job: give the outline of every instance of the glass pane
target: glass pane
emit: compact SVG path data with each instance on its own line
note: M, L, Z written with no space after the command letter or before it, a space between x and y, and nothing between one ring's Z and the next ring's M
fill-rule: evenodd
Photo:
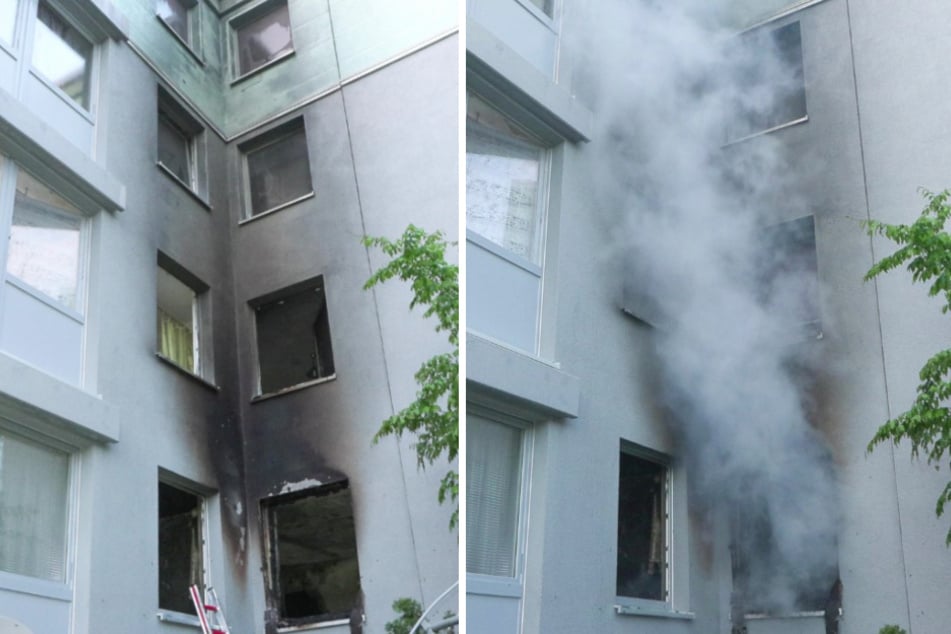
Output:
M76 309L80 266L80 233L82 221L79 210L26 172L20 170L18 175L16 196L8 249L7 272L65 306Z
M239 73L243 75L265 64L293 49L287 4L282 4L267 14L238 28L237 33L239 57Z
M467 110L466 183L466 218L467 228L511 252L538 264L540 257L540 226L541 222L539 189L540 171L544 150L540 143L478 97L469 94Z
M69 456L65 453L0 431L0 571L62 582L66 576L66 558Z
M159 482L159 516L158 520L159 558L159 608L193 614L194 608L187 589L192 585L198 585L202 589L204 573L203 569L201 499L196 495Z
M264 212L307 194L313 191L309 168L306 139L303 129L298 131L247 155L247 160L251 198L252 216Z
M466 566L468 572L491 575L513 577L516 573L515 561L517 542L521 479L521 459L522 431L515 427L473 415L468 415L466 437L467 441L466 456L467 479L466 492L467 514Z
M189 42L188 15L187 9L181 4L179 0L158 0L156 10L158 16L176 33L187 43Z
M171 121L160 112L159 116L158 139L158 155L159 161L189 187L194 186L191 176L190 139Z
M38 18L33 49L33 66L50 81L83 107L88 107L88 96L89 72L91 64L92 44L64 19L50 9L46 3L41 2L38 9Z
M666 487L667 467L621 452L620 458L618 524L617 581L617 595L621 596L662 601L666 599L666 557L667 553L666 534Z
M16 14L17 12L18 0L0 0L0 39L8 44L13 42Z

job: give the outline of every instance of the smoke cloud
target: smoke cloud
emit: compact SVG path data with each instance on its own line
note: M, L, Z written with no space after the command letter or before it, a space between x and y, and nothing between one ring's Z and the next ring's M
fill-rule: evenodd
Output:
M821 608L836 575L837 491L830 452L808 419L812 351L816 324L806 324L816 313L817 286L814 253L803 255L801 228L811 231L811 219L798 223L798 239L764 227L810 214L808 198L797 193L794 166L773 134L750 136L804 110L798 50L783 46L783 37L798 41L798 30L771 36L769 27L737 37L735 30L720 29L714 4L703 0L671 2L602 0L582 14L565 16L566 45L586 53L586 63L574 69L574 89L590 104L602 126L596 140L603 161L598 166L599 203L625 265L628 309L651 325L659 374L682 456L692 477L691 504L727 514L732 529L735 602L745 611L779 613ZM583 36L571 39L571 22Z

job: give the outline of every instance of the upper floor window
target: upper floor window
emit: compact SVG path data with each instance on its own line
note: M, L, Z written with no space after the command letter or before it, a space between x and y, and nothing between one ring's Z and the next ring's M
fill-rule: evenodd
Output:
M548 16L552 16L553 12L553 0L527 0L530 4L536 7Z
M82 237L83 217L77 208L27 172L19 169L16 182L16 192L7 253L7 274L15 278L56 303L81 313L81 282L84 258Z
M622 448L620 454L618 508L616 593L618 597L664 602L668 601L669 593L669 470L666 464L648 459Z
M160 252L158 256L157 301L157 352L160 357L195 375L212 381L213 375L210 305L208 286Z
M63 583L67 581L67 560L69 507L70 454L64 450L0 429L0 506L0 571L43 580Z
M233 38L236 54L236 76L241 77L287 56L294 52L288 7L286 0L279 2L267 2L234 19L231 23L234 34Z
M242 145L241 149L244 153L248 187L250 217L285 207L313 194L313 184L310 173L306 134L302 119L296 119Z
M466 228L508 251L535 264L540 264L543 241L544 208L545 199L543 183L547 152L539 139L471 92L467 97L466 160Z
M90 95L90 76L92 61L93 44L71 24L47 3L41 0L38 6L32 61L33 66L49 81L85 109L89 109Z
M14 35L18 5L18 0L7 0L0 3L0 41L8 43L12 43Z
M205 150L204 129L200 122L160 87L158 95L158 129L157 142L158 164L160 168L195 195L206 205L207 183L205 160Z
M187 590L195 584L203 591L205 584L205 562L204 497L160 480L158 484L158 547L159 589L158 605L160 609L192 615L195 610Z
M156 9L156 14L173 33L184 43L191 48L196 38L197 0L157 0Z

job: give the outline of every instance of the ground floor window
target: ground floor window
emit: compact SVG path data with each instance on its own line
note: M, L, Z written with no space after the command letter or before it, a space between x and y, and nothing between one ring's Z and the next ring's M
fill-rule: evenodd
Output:
M205 574L203 517L204 503L202 496L161 481L158 485L159 505L158 519L159 529L159 609L186 613L195 613L188 591L191 585L198 585L203 595Z
M621 597L667 602L669 595L669 467L659 459L650 458L623 446L620 453L618 508L616 594Z

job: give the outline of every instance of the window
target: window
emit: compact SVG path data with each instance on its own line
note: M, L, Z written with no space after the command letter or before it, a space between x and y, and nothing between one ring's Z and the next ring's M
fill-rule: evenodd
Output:
M203 126L165 91L160 88L158 99L158 165L167 173L204 201L206 185L204 162Z
M740 44L740 56L738 68L734 69L738 78L739 105L736 129L732 137L737 138L778 127L782 125L804 119L807 115L800 27L798 21L768 32L758 31L745 35Z
M262 502L268 546L268 581L271 602L277 609L282 625L349 618L352 610L360 605L361 593L354 519L351 493L347 480L290 495L273 498Z
M67 452L0 429L0 539L0 571L55 582L67 582L67 534L69 503L70 456Z
M46 2L41 0L38 7L32 62L34 67L49 81L85 109L89 109L90 77L93 46L91 42Z
M241 77L293 53L293 46L287 2L267 2L230 22L234 32L234 40L237 53L236 67L237 75Z
M260 384L260 394L275 393L287 388L331 378L335 374L325 287L322 276L315 278L274 295L270 295L251 302L255 317Z
M241 149L245 154L245 159L250 205L250 215L254 216L285 207L314 193L309 166L306 135L302 119L296 119L268 133L263 137L242 145Z
M620 453L619 479L616 592L618 597L665 602L669 600L669 467L664 463L643 457L623 447Z
M203 497L159 480L158 487L158 526L159 588L158 604L160 609L191 614L195 611L188 592L189 586L198 585L203 594L205 578Z
M540 140L471 92L467 97L466 182L466 228L510 252L535 264L540 264L543 240L544 200L542 185L546 151Z
M17 11L18 4L17 0L0 2L0 41L11 43L13 42Z
M197 0L157 0L156 9L156 14L171 31L180 38L182 42L193 48L194 33L197 29L193 23L197 18Z
M210 329L210 320L205 313L209 312L206 299L208 287L160 252L158 259L157 296L157 351L160 356L194 375L211 379L210 346L211 342L205 331Z
M801 218L772 225L763 230L757 263L759 298L769 311L784 323L808 336L817 336L821 335L820 298L814 216L806 216Z
M466 490L467 515L466 566L469 573L506 577L517 577L517 564L522 484L522 451L524 431L518 427L470 413L467 417L466 436L467 485Z
M27 172L19 169L16 181L16 193L7 254L7 274L56 303L77 312L81 312L81 292L84 260L82 235L83 219L78 209Z
M527 0L530 4L536 7L548 16L552 16L553 6L553 0Z

